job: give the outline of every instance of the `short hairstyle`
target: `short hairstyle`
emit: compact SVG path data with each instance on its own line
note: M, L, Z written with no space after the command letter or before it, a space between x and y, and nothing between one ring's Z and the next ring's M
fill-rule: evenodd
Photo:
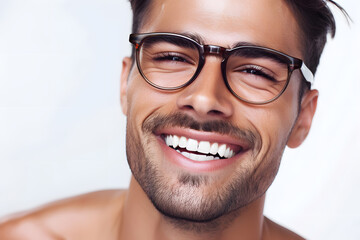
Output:
M341 10L348 19L348 15L344 9L338 4L332 0L284 0L294 15L300 28L301 34L300 38L302 50L304 57L304 61L314 75L319 64L320 58L327 40L327 35L330 34L332 38L335 36L336 26L334 17L328 6L329 2ZM132 8L133 14L132 32L134 33L138 32L143 23L150 6L151 0L129 0ZM134 48L133 50L132 57L134 57Z

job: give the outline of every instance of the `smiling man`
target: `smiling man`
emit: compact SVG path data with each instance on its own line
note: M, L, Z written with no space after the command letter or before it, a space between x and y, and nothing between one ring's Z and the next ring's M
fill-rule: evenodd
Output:
M298 147L308 135L316 108L318 91L310 88L328 32L335 34L334 19L325 2L318 0L221 0L151 0L145 1L131 0L134 15L133 30L129 40L133 45L133 55L124 59L121 80L121 107L127 118L126 152L132 175L129 190L107 191L97 192L53 203L40 209L8 220L0 226L0 239L6 239L218 239L303 239L296 234L280 226L263 216L265 193L277 174L284 147Z

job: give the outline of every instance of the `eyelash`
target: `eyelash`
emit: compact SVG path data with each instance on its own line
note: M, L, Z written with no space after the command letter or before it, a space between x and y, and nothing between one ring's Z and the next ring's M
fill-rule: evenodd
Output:
M171 52L166 52L157 54L159 56L155 56L154 59L156 61L167 61L181 62L190 63L190 62L179 54ZM175 58L179 58L179 60L173 60L171 59L175 57Z
M260 66L254 65L246 65L241 67L240 71L247 71L246 73L258 76L263 77L272 81L276 81L276 80L273 76L269 76L271 75L265 73L264 70L266 68L264 68ZM254 70L257 72L255 73L251 73L247 72L250 70L250 71Z

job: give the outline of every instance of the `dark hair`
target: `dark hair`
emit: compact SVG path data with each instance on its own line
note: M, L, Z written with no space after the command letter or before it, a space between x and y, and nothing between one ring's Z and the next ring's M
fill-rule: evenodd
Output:
M304 61L311 71L315 74L320 60L320 58L327 40L327 35L330 34L332 38L335 36L336 28L334 16L329 8L327 3L331 3L343 12L345 16L349 19L348 15L342 7L332 0L285 0L285 1L294 14L301 31L301 35L300 37L302 50L304 57ZM139 29L146 14L149 9L151 1L149 0L128 0L130 1L133 13L133 19L132 32L136 33ZM305 84L305 80L301 82Z
M334 37L336 32L336 26L334 17L326 2L331 3L343 12L346 17L348 16L345 10L337 3L331 0L285 0L285 1L293 12L302 32L300 39L302 43L302 51L304 55L304 61L314 74L316 72L322 52L326 43L328 33L332 37Z

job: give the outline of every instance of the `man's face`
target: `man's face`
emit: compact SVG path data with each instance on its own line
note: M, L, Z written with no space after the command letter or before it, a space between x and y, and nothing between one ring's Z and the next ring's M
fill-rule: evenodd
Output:
M129 164L135 178L158 210L169 217L197 221L209 221L247 205L264 194L276 175L285 145L297 146L303 141L309 129L313 112L307 118L306 130L301 128L303 120L299 97L300 75L298 71L294 72L288 87L282 96L272 103L257 106L242 102L231 94L227 88L222 77L220 68L221 58L208 54L204 67L195 81L185 88L175 91L163 91L154 88L144 81L136 67L132 67L129 59L124 61L121 93L123 110L127 117L127 152ZM274 49L295 57L302 58L299 41L299 30L293 15L284 2L280 0L226 0L222 1L208 0L184 0L180 1L162 0L153 0L150 11L139 32L166 32L195 34L201 36L205 44L219 45L228 48L232 47L238 42L246 42ZM198 146L194 140L203 145L223 145L234 152L234 156L223 159L199 161L204 158L203 154L192 148ZM175 149L165 143L166 138L175 135L182 140L184 145ZM175 150L194 154L187 157Z

